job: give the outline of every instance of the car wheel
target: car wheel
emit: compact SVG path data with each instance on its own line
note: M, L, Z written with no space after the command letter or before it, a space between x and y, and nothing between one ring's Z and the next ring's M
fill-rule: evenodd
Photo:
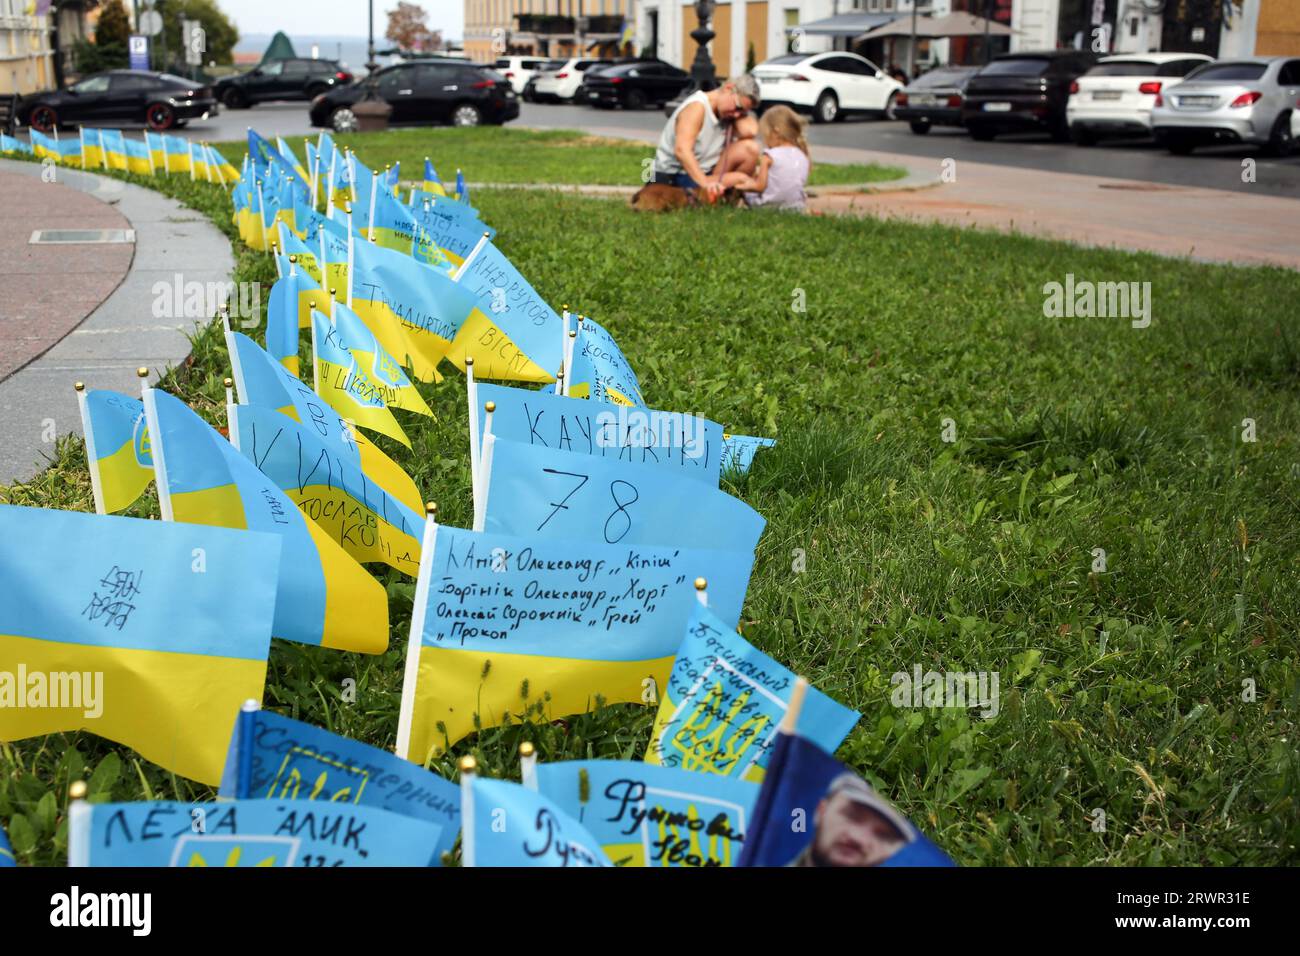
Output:
M814 118L816 122L825 123L834 122L839 115L839 109L838 100L834 92L827 90L820 95L814 108Z
M482 124L482 114L478 107L471 104L461 104L454 109L451 116L452 124L459 127L477 126Z
M993 140L995 133L993 129L982 127L970 127L969 131L973 140L981 142L985 142Z
M896 112L896 105L897 91L893 91L890 95L885 106L884 113L885 119L893 121L897 119Z
M31 110L28 117L28 125L34 129L44 133L51 133L58 124L58 113L53 107L46 105L38 105Z
M637 90L629 90L625 98L624 103L625 108L629 110L642 110L645 106L646 102L644 94Z
M176 116L174 110L168 103L155 103L147 105L145 112L145 122L152 131L166 131L176 126Z
M224 105L231 109L242 109L247 108L249 104L247 96L244 92L236 87L232 87L225 92L222 98Z
M354 112L348 106L339 106L329 116L330 127L337 133L352 133L359 131L359 122Z
M1295 147L1295 140L1291 128L1291 115L1289 111L1283 111L1277 118L1272 129L1269 140L1269 150L1275 156L1284 158L1290 155Z
M931 128L931 123L926 120L912 120L909 125L912 132L919 135L928 134Z
M1097 136L1085 127L1076 124L1069 127L1069 134L1074 143L1081 146L1093 146L1097 141Z

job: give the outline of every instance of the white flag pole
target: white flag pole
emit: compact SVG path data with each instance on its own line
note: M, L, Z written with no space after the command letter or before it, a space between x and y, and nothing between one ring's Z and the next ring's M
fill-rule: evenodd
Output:
M354 247L355 235L353 228L351 206L347 207L347 224L348 234L347 257L347 287L345 304L351 309L353 302Z
M471 486L474 514L477 515L479 490L480 452L479 409L477 395L477 384L474 374L474 359L467 355L465 362L468 409L468 422L470 445Z
M149 385L147 379L149 369L142 367L136 371L141 379L142 398L150 437L151 451L162 520L173 521L174 517L166 468L165 455L153 389Z
M563 384L564 372L568 367L567 356L568 337L570 329L570 315L568 305L564 304L562 308L562 325L561 356L560 373L557 377L555 388L555 395L566 395Z
M801 711L808 686L808 682L802 677L797 677L788 705L777 732L793 735L796 731L798 720Z
M320 387L321 389L319 362L317 350L316 324L313 318L310 324L310 336L312 351L312 360L313 390L317 395L321 395Z
M466 755L459 762L460 776L462 821L462 867L475 867L475 843L474 836L475 824L473 784L477 774L477 760L471 755Z
M90 866L91 826L91 807L86 800L87 786L84 781L78 780L69 787L68 826L68 867L84 868Z
M537 773L536 769L537 759L535 748L531 742L525 741L520 743L519 750L521 769L521 782L524 787L535 792L538 790Z
M478 255L489 240L489 233L485 232L480 238L472 250L466 255L461 264L451 276L452 282L459 282L461 278L465 275L470 265Z
M81 152L81 166L82 170L86 170L86 152L84 132L84 126L80 126L78 127Z
M196 175L193 154L193 144L191 139L186 139L187 144L191 181L195 181Z
M564 368L570 371L564 382L562 394L565 396L570 396L573 380L573 376L571 371L575 349L577 334L577 330L569 330L565 351Z
M420 652L428 601L429 586L431 581L437 534L437 504L429 501L426 505L426 522L423 533L421 555L417 578L407 650L396 740L395 753L399 758L411 760L409 751L415 696L418 679Z
M331 159L329 169L329 180L326 186L326 211L333 209L335 186L335 174L338 155L338 148L333 148L331 155Z
M379 180L379 175L378 171L372 171L372 187L368 210L367 229L367 237L372 243L375 239L374 223L376 208L376 204Z
M705 577L697 577L694 582L697 599L701 606L708 608L707 581Z
M225 377L223 381L227 405L231 406L235 405L233 388L234 384L233 378L229 377Z
M217 160L215 151L209 146L205 146L205 151L207 156L209 173L210 179L213 168L215 168L218 177L218 181L222 188L229 191L229 187L225 180L223 171L220 164Z
M82 424L87 460L91 478L92 490L96 513L101 515L106 514L97 455L95 447L93 431L87 408L84 382L74 382Z
M474 498L474 531L483 532L485 523L487 500L495 439L492 433L492 421L496 403L489 401L484 404L485 415L481 440L482 447L477 489Z

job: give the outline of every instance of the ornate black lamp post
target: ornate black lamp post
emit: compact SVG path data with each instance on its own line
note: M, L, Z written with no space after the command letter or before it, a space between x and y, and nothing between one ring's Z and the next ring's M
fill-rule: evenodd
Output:
M706 46L715 36L715 32L708 28L716 7L716 0L696 0L694 6L700 25L689 34L697 42L697 51L690 70L694 88L698 90L710 90L716 86L716 69Z

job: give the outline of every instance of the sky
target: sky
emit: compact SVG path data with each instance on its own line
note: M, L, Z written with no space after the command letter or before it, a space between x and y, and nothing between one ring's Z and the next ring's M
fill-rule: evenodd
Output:
M219 6L235 23L242 34L270 34L281 29L292 38L295 33L317 36L326 35L366 37L368 0L217 0ZM460 39L463 34L463 0L425 0L421 5L429 14L427 21L431 29L441 30L445 37ZM382 37L387 25L386 10L397 7L395 0L375 0L374 24L376 37Z

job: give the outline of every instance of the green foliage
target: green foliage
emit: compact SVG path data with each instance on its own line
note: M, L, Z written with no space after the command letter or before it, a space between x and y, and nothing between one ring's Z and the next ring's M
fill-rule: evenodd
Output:
M778 437L747 476L723 483L767 517L742 624L745 637L864 715L839 752L963 864L1275 865L1300 862L1300 754L1297 750L1300 524L1294 487L1300 452L1300 388L1281 344L1300 290L1300 275L1281 269L1218 266L939 226L712 209L643 217L611 202L551 193L482 190L473 198L506 252L547 301L568 302L599 319L620 340L653 406L705 413L731 430ZM97 799L208 798L212 793L84 732L0 745L0 813L22 863L61 864L66 851L65 798L68 782L87 778ZM381 747L392 748L413 590L410 578L376 567L391 596L391 650L374 658L274 641L265 706ZM519 741L532 740L541 760L641 757L653 716L649 708L620 704L549 722L533 709L509 726L480 730L431 765L452 779L457 758L472 752L486 775L517 777ZM440 505L446 522L463 527L471 515L462 383L456 375L420 388L438 419L412 428L414 450L376 439ZM1136 331L1124 319L1044 319L1041 287L1062 275L1152 282L1152 326ZM890 676L919 664L925 669L999 673L1001 713L891 706ZM165 385L219 425L227 361L216 327L209 327ZM90 510L89 482L78 439L62 441L50 472L0 493L3 501ZM404 140L405 153L500 182L517 165L473 137L454 140L438 131ZM173 176L144 181L202 211L232 235L227 198L219 188ZM235 281L272 280L269 257L240 250ZM392 156L391 139L355 137L360 159L376 167ZM1240 441L1242 418L1258 420L1258 442ZM355 704L341 701L343 678L357 680ZM1106 570L1093 572L1093 548L1106 549ZM954 420L956 441L941 440L943 419ZM795 548L806 552L806 572L792 570ZM1105 810L1106 831L1092 828L1094 809ZM1257 699L1243 700L1243 680L1255 681ZM157 515L152 497L131 513ZM791 310L801 288L808 311Z
M206 51L203 55L202 63L232 64L233 60L233 49L239 39L239 32L234 24L222 11L215 0L168 0L163 10L164 31L163 36L170 60L176 69L185 69L183 38L181 27L182 20L198 20L206 32Z
M96 44L106 46L118 46L124 49L127 47L131 29L129 17L122 0L108 0L101 8L94 35Z
M129 63L127 44L103 43L93 43L81 38L73 44L73 59L75 70L79 75L86 76L108 70L126 68Z

